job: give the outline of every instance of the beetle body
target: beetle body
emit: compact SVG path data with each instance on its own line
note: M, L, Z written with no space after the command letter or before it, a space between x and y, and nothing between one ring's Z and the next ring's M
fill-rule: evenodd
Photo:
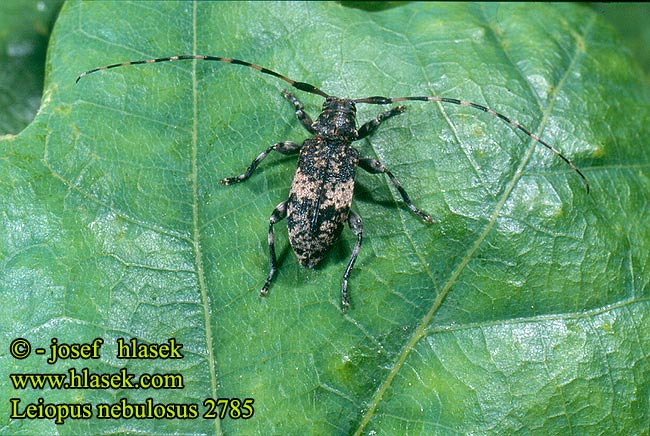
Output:
M348 219L354 191L354 179L358 162L358 151L350 145L358 136L355 117L356 111L354 103L348 100L329 97L324 104L322 113L311 126L318 136L304 141L301 148L298 166L291 188L287 206L287 224L290 244L302 267L312 268L321 262L333 244L339 239L345 223Z
M273 150L283 154L292 154L300 152L297 168L288 199L277 206L270 217L268 240L270 256L270 271L261 293L266 294L277 269L273 225L286 217L290 244L299 262L303 267L312 268L322 261L330 249L339 238L346 222L358 238L343 277L342 290L342 304L344 309L349 305L347 289L349 275L361 248L363 228L361 219L351 208L354 190L354 178L358 166L372 173L386 173L395 185L410 209L425 221L432 222L430 216L415 207L398 181L380 162L369 158L359 158L359 152L352 146L352 142L365 137L371 133L386 119L403 112L405 106L397 106L356 129L356 106L353 100L328 96L318 117L313 123L304 110L303 106L292 94L283 91L285 98L294 105L299 122L314 136L305 140L302 145L290 141L274 144L256 158L243 175L222 180L225 185L247 179L260 162Z
M332 245L337 241L348 218L353 195L355 174L358 163L358 151L342 139L316 137L305 141L301 151L298 166L291 189L287 205L287 224L290 243L301 265L308 268L313 268L323 259Z

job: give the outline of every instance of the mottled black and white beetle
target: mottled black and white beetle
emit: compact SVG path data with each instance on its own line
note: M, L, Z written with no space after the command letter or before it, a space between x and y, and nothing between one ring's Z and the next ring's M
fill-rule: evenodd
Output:
M357 238L351 257L343 275L342 288L342 306L344 310L349 306L348 283L350 272L357 258L362 242L363 227L361 217L350 209L354 188L354 179L357 166L373 174L385 173L394 185L410 210L427 223L433 222L432 218L413 204L407 193L392 173L380 162L371 158L359 158L359 152L352 146L352 142L366 137L375 131L383 121L405 111L405 106L397 106L357 128L356 121L356 103L384 105L402 101L418 101L451 103L475 108L501 119L541 144L565 161L582 178L588 193L589 187L587 179L574 164L553 147L515 121L484 106L458 99L432 96L424 96L389 98L379 96L357 99L336 98L309 84L296 81L270 70L248 62L235 59L212 56L182 55L114 64L89 70L77 77L77 82L84 76L98 71L131 65L183 60L199 60L223 62L245 66L279 78L298 90L318 95L325 98L321 113L315 121L305 112L303 104L289 92L283 91L284 97L293 105L297 117L302 126L314 135L300 144L291 141L279 142L269 147L256 157L244 173L235 177L222 179L221 183L227 185L248 179L263 159L273 151L286 155L299 154L298 166L287 200L282 202L274 209L270 219L268 238L270 261L270 270L261 291L262 296L266 295L277 269L277 261L274 244L274 224L287 217L290 244L302 267L312 268L322 261L328 251L338 239L346 221Z

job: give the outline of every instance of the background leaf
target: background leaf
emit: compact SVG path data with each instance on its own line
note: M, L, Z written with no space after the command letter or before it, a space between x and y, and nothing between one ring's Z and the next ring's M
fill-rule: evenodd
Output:
M65 4L50 43L44 99L39 115L21 135L0 142L2 222L0 229L3 351L16 336L46 348L51 338L82 344L100 336L106 342L100 360L46 363L40 355L19 361L2 352L2 380L12 373L64 373L69 366L107 373L126 367L132 373L181 373L186 386L179 390L17 390L3 383L1 397L33 402L91 404L119 402L197 403L208 397L254 397L255 416L248 420L68 420L60 427L48 419L11 420L8 402L2 403L0 433L107 434L111 433L342 434L564 434L641 433L648 428L648 148L646 144L650 99L638 66L619 50L618 40L590 9L575 5L410 4L371 13L333 3L89 3ZM339 309L340 279L354 239L348 231L321 268L302 270L289 249L281 248L282 266L267 299L257 295L267 272L266 230L271 209L286 197L295 166L292 158L272 156L246 184L220 187L218 179L240 173L262 149L279 140L301 140L307 136L280 92L285 83L243 67L205 62L183 62L115 69L73 81L80 72L103 64L185 53L202 53L246 59L340 96L355 98L377 95L441 95L471 100L507 114L553 143L585 171L593 190L587 196L579 178L556 157L491 116L469 108L412 102L406 113L385 123L374 136L356 144L363 155L378 158L398 176L417 204L441 221L429 227L410 214L386 178L360 173L354 209L364 218L365 244L351 278L352 309L343 315ZM183 360L116 360L115 339L133 337L152 344L173 337L185 346ZM316 115L323 99L300 93L309 113ZM359 105L359 121L364 122L386 109ZM278 246L286 247L286 229L278 225Z
M591 3L590 6L601 16L614 26L620 34L622 42L624 43L625 48L630 49L633 55L644 71L646 84L650 84L650 54L646 48L650 43L650 29L647 25L646 17L650 11L650 7L646 4L642 3L629 3L616 5L608 3Z
M14 0L5 0L0 5L0 134L17 133L32 120L39 106L43 85L45 57L49 35L61 2L53 0L20 1Z

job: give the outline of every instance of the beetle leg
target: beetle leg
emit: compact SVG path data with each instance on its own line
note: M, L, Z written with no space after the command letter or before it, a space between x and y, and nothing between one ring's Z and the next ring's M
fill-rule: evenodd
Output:
M281 94L293 105L295 109L295 113L299 121L304 128L312 134L317 134L312 127L313 122L311 117L304 111L304 106L294 95L284 89Z
M346 310L349 306L348 291L347 291L349 275L354 264L358 256L362 242L363 230L363 224L360 216L354 212L350 210L348 218L348 224L353 233L357 236L357 241L354 247L348 264L343 276L342 289L342 310Z
M430 215L419 209L413 204L404 188L403 188L401 184L391 172L380 162L371 158L363 158L359 160L359 166L370 173L375 174L385 173L389 178L399 192L408 208L414 213L419 216L422 220L430 223L434 222Z
M274 244L274 236L273 225L285 218L287 215L287 201L283 201L282 203L278 204L273 211L269 220L268 245L269 245L270 269L268 276L264 285L261 290L260 295L264 296L268 293L268 289L277 269L277 261Z
M393 108L390 110L379 114L376 118L365 123L358 129L358 139L362 139L371 134L376 130L383 121L396 115L400 114L406 110L406 106L402 105Z
M290 141L283 141L275 144L269 147L254 159L251 164L244 173L234 177L225 178L219 181L221 184L228 185L241 182L249 178L263 159L266 158L272 150L284 155L289 155L298 153L303 145Z

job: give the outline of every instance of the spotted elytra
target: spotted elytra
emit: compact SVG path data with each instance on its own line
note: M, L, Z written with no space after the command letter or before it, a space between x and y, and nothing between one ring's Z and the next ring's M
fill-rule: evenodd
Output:
M376 159L359 157L358 151L351 143L364 138L375 132L382 122L405 111L405 106L396 106L357 128L356 117L356 103L384 105L407 101L438 102L465 106L480 110L502 120L542 145L560 158L580 176L589 193L589 181L574 164L554 147L514 120L485 106L460 99L434 96L385 97L381 96L353 99L334 97L308 83L296 81L276 72L242 60L212 56L190 55L181 55L113 64L89 70L78 76L76 81L92 73L105 70L133 65L185 60L215 61L245 66L275 77L286 82L297 90L317 95L326 98L321 111L315 121L305 112L303 104L291 93L283 90L283 95L293 107L300 123L312 136L300 144L290 141L279 142L267 148L255 158L245 172L235 177L224 178L220 182L225 185L242 182L250 177L263 159L273 151L286 155L299 154L298 165L289 194L288 199L278 204L271 214L269 222L268 241L270 264L269 272L261 290L262 297L267 294L278 267L275 251L274 225L286 217L290 244L301 265L311 269L323 260L332 246L339 238L346 222L357 238L349 261L343 275L341 291L342 309L349 307L348 284L350 273L357 258L362 244L363 228L361 217L351 209L356 169L361 168L372 174L386 174L398 191L407 207L424 222L433 223L431 216L415 206L404 188L392 172Z

